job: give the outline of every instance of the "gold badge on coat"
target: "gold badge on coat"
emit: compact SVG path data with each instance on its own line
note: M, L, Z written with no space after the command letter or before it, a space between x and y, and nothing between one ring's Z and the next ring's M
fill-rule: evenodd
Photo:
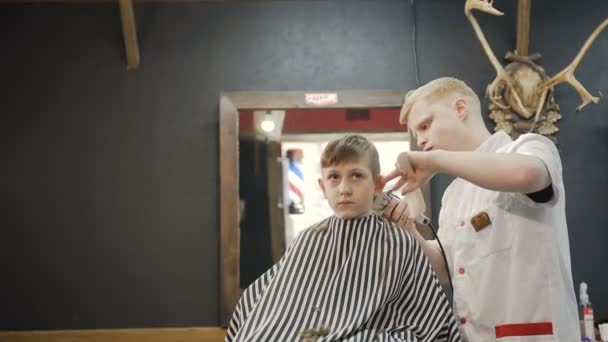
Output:
M473 227L476 231L479 231L485 228L490 225L491 225L491 221L489 216L487 212L480 212L480 213L472 217L471 222L471 223Z

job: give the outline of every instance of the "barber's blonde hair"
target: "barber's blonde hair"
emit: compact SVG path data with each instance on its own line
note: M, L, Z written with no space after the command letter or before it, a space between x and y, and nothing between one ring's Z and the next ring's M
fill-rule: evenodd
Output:
M469 97L479 104L479 98L471 88L464 82L458 79L450 77L444 77L433 80L422 86L416 89L409 91L405 96L404 104L400 112L399 122L402 124L406 124L411 107L417 102L422 101L432 102L443 99L448 95L456 94Z
M366 138L360 135L348 135L329 141L321 155L321 167L325 168L339 164L343 162L356 160L362 158L367 158L373 178L376 179L380 174L380 169L379 156L376 147Z

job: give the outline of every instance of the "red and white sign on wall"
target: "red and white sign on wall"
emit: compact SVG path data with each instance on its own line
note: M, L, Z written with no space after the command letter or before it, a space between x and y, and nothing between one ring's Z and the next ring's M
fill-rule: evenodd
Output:
M305 103L312 105L334 105L338 103L338 98L337 93L306 93L305 96Z

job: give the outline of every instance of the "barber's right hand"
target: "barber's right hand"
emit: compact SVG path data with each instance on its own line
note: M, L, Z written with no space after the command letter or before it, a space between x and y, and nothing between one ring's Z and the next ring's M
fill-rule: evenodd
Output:
M395 223L406 230L413 229L414 227L412 219L408 217L407 203L404 197L401 199L393 198L392 199L382 213L384 217L391 221Z

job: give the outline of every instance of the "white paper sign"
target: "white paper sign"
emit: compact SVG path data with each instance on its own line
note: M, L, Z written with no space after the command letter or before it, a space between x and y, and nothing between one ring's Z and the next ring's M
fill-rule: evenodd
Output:
M305 94L305 102L306 104L315 105L330 105L337 104L338 102L338 98L337 93L312 93L308 94Z

